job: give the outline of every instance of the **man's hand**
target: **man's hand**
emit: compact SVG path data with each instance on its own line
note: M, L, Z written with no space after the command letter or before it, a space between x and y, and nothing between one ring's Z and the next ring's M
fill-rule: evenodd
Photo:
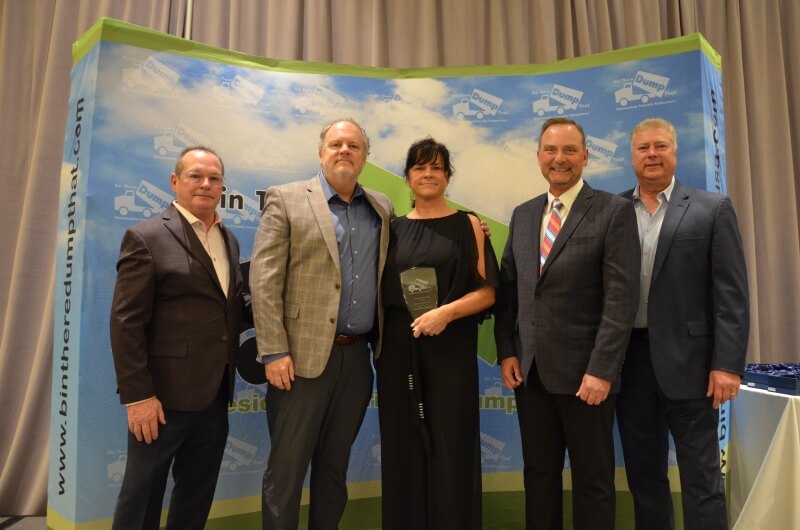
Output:
M737 374L721 370L711 370L709 376L709 382L706 397L713 397L713 408L718 409L719 405L734 399L738 393L741 381L741 377Z
M270 384L278 389L291 390L291 384L294 380L294 369L292 357L289 354L279 359L273 361L265 365L266 376Z
M158 438L158 424L166 424L165 416L161 402L155 396L153 398L137 403L126 406L127 411L128 427L139 442L145 441L148 445Z
M480 220L480 227L481 229L484 233L487 238L491 238L491 231L488 225L485 220Z
M604 401L608 396L611 386L611 381L599 378L588 374L584 374L581 384L576 394L576 396L589 405L598 405Z
M519 359L516 357L510 357L505 359L501 363L501 376L506 387L512 390L518 387L522 384L524 379L521 370Z

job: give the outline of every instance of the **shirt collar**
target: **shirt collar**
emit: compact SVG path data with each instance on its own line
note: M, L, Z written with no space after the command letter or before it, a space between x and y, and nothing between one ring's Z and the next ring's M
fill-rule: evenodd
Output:
M675 179L673 174L670 184L665 188L658 194L658 198L664 202L668 203L675 186ZM635 202L640 200L639 188L639 184L637 184L633 192L633 198Z
M562 208L567 211L570 210L584 184L584 182L581 177L578 182L558 197L562 204ZM547 193L548 199L548 210L552 206L552 202L556 197L549 192Z
M322 189L326 202L330 203L331 199L334 197L336 197L343 201L338 193L334 190L330 184L324 176L321 171L318 175L320 180ZM362 188L360 184L356 183L352 197L353 198L360 196L363 194Z
M205 223L185 208L176 202L178 201L173 201L172 205L173 204L179 212L191 225L195 225L197 223L201 223L205 228ZM221 219L215 209L214 214L214 221L212 224L212 228L216 225L221 223Z

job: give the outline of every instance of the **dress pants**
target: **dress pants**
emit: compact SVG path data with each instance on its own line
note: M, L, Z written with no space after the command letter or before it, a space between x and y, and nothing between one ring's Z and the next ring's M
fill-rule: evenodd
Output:
M227 377L223 377L219 393L210 406L201 411L192 412L165 410L166 425L159 425L158 438L150 444L137 441L134 435L128 431L128 448L126 469L113 517L112 530L158 530L168 475L171 466L174 483L167 516L167 530L202 530L205 526L212 503L228 434L227 387Z
M333 345L328 363L320 377L312 379L296 377L289 392L269 385L266 399L267 419L271 440L271 449L263 481L262 502L263 530L297 530L299 522L299 509L304 479L310 462L311 466L310 488L309 528L313 530L331 530L337 528L347 502L346 477L351 447L358 433L372 394L373 374L366 341L362 340L349 345Z
M623 368L621 391L617 403L617 417L625 461L627 478L634 501L636 530L672 530L674 526L673 508L668 477L668 433L673 436L680 473L685 530L726 530L728 526L724 486L720 466L720 455L717 430L719 417L710 398L683 400L670 400L660 389L654 373L650 353L647 331L634 331Z
M600 405L590 406L574 395L551 394L543 387L534 361L526 382L515 390L522 442L524 466L523 475L525 491L526 530L561 530L563 523L563 493L562 476L566 449L569 453L571 468L574 530L613 530L615 517L613 418L615 396L611 395Z

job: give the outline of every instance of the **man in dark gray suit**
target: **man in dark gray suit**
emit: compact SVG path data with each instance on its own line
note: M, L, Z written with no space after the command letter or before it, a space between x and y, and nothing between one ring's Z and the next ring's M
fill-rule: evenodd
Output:
M674 438L680 474L685 530L720 530L728 528L717 431L719 405L736 397L744 368L749 332L749 299L744 255L734 210L728 197L684 186L673 176L677 162L677 143L674 125L658 117L641 121L631 133L632 164L639 186L622 194L635 205L642 251L641 296L622 378L622 388L616 405L628 481L634 500L636 530L671 530L675 525L667 470L668 432Z
M228 433L227 405L234 384L234 365L242 307L242 280L239 265L239 247L235 236L222 224L215 210L220 198L224 172L222 161L210 148L192 146L181 153L170 182L177 199L160 214L127 229L122 241L110 321L110 336L120 400L126 406L129 432L126 470L113 518L112 529L158 529L169 468L175 482L167 519L167 529L204 529L213 498Z
M637 303L640 253L636 230L636 218L631 204L618 196L592 188L580 178L589 158L582 127L571 119L554 117L543 124L537 154L541 170L549 185L549 191L517 207L513 212L500 272L501 284L496 315L495 334L504 384L515 390L523 449L527 530L562 528L562 474L566 449L571 461L574 530L614 530L615 509L613 424L614 398Z

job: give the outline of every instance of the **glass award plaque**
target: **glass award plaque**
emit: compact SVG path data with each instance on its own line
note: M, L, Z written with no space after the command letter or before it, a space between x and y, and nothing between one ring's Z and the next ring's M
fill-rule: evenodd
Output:
M436 273L435 269L431 267L414 267L400 273L401 286L404 300L413 319L417 318L423 314L437 307L438 303L438 289Z

